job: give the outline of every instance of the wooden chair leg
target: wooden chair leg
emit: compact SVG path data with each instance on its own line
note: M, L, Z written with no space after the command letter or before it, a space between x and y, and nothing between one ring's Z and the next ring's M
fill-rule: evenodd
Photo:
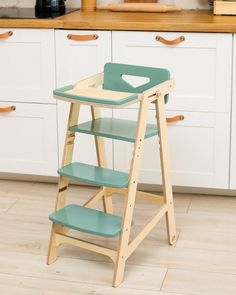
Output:
M140 163L141 155L143 147L144 137L146 129L148 105L145 101L141 101L140 106L137 126L136 139L132 161L129 175L130 175L129 183L128 192L125 211L123 221L122 232L120 238L116 265L115 266L115 270L113 280L113 286L116 287L122 282L124 274L126 259L127 259L129 240L135 202L136 193L140 167Z
M165 112L164 105L164 97L159 97L156 101L156 105L157 125L159 130L160 144L160 153L161 163L162 177L163 185L165 200L168 209L166 215L166 219L168 239L171 245L175 243L176 239L176 232L174 212L173 199L172 187L170 178L169 159L167 132Z
M69 164L72 160L73 155L74 143L75 136L74 133L68 130L70 126L77 124L78 120L80 106L77 104L71 103L70 112L68 120L67 132L66 135L63 155L62 166ZM52 225L51 234L48 252L47 265L53 263L57 258L57 246L55 240L55 232L65 233L69 230L65 227L62 227L53 223ZM59 181L58 188L58 192L55 205L55 210L59 210L65 206L67 193L67 189L69 182L66 177L60 176Z
M52 225L50 240L47 259L47 264L49 265L56 261L58 256L57 253L58 255L58 248L56 244L55 237L56 229L56 225L54 222Z
M107 166L104 138L102 137L95 136L95 142L96 150L98 165L101 167L106 168ZM107 195L108 194L104 193L103 200L103 202L104 212L108 213L113 214L112 197ZM95 119L96 119L102 116L100 114L100 109L93 106L91 106L91 110L92 118ZM104 188L104 192L106 191Z

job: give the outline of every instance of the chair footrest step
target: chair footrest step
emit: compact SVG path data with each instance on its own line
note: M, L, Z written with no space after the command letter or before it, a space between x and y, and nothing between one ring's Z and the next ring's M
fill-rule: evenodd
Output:
M96 235L107 237L114 237L120 234L121 230L122 222L122 218L119 216L106 213L96 210L77 205L71 204L49 215L49 219L54 222L72 229Z
M127 187L128 185L128 174L123 172L117 171L111 169L103 168L95 166L82 163L75 162L70 164L69 164L59 169L58 170L58 174L72 179L81 181L83 182L100 186L104 186L120 188Z
M118 119L114 118L99 118L91 121L85 122L78 125L73 126L69 128L70 131L83 133L109 138L125 141L131 142L135 142L136 138L136 132L137 122L129 120ZM147 124L145 135L145 139L154 136L158 134L156 124Z

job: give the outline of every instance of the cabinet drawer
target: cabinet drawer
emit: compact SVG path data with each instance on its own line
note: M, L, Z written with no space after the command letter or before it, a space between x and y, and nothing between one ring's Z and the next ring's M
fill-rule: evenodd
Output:
M0 107L5 107L13 104L16 108L15 111L10 112L0 113L0 132L1 136L0 155L0 172L17 173L25 174L44 175L52 176L57 174L56 173L58 165L57 144L56 108L54 105L18 103L0 103Z
M179 110L209 112L229 112L231 99L232 43L232 34L195 33L139 32L124 32L118 31L112 33L113 47L113 62L142 65L169 69L172 77L176 79L176 87L170 98L168 105L168 109L173 110ZM169 40L174 40L180 36L184 36L184 41L176 45L168 45L156 40L157 35Z
M12 35L4 39L0 39L0 100L5 101L29 102L56 103L52 96L52 92L55 85L55 68L54 45L54 30L38 29L22 29L0 28L0 34L7 32L12 31Z
M168 130L170 153L170 160L172 181L173 185L184 186L222 188L228 188L229 168L230 117L226 114L200 113L196 112L181 112L185 117L184 121L168 124ZM145 141L144 150L142 157L140 176L140 183L161 184L160 163L157 137L153 137ZM114 141L114 163L115 169L128 171L131 158L133 145L119 141ZM137 115L137 110L115 110L114 116L120 118L131 118L136 119ZM149 122L155 123L155 112L151 110L149 113ZM170 111L167 116L174 116L181 113L174 111Z
M57 74L57 87L59 87L69 83L70 84L103 71L104 63L111 61L111 31L98 31L64 30L58 30L55 32L56 40L56 52ZM88 39L95 35L95 39L89 40L75 40L69 39L67 35L72 35L76 37L84 37Z

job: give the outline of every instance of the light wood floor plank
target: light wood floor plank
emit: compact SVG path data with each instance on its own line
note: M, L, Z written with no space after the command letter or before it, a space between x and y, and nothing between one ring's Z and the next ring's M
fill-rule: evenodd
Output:
M196 249L187 249L177 248L162 246L156 247L155 251L153 251L153 245L144 242L131 257L128 261L130 263L139 265L156 266L167 268L173 268L195 270L214 272L221 272L225 273L236 274L236 253L219 251L215 251Z
M110 288L111 279L113 274L113 266L109 259L104 256L81 249L66 245L60 248L58 261L50 266L46 266L46 257L51 225L47 215L53 211L57 185L40 183L0 180L0 230L1 234L0 245L0 294L21 295L35 294L58 295L63 294L128 295L187 295L192 294L199 295L227 295L236 294L236 237L235 233L236 223L236 198L231 197L183 194L174 194L178 238L176 246L170 247L167 242L165 224L164 220L156 227L128 260L124 283L118 289ZM138 200L135 206L135 215L133 221L132 236L133 238L156 210L158 206ZM82 204L97 191L97 188L69 186L69 202ZM99 238L89 235L85 235L89 240L114 247L116 240ZM121 214L124 197L116 196L114 200L115 211ZM80 236L81 232L75 234Z
M3 192L1 197L0 195L0 214L4 212L5 212L10 209L12 205L14 205L17 201L18 199L16 198L7 196L7 194L4 195Z
M236 197L226 196L205 196L199 195L201 196L196 196L192 198L192 201L189 210L189 212L197 212L201 213L204 212L212 214L212 213L219 214L235 214L236 210Z
M70 282L66 282L58 280L41 279L37 278L8 275L0 274L0 280L1 290L2 294L7 295L71 295L92 295L90 294L99 295L172 295L169 293L156 291L152 291L133 289L121 287L116 289L114 288L92 284L85 284ZM173 295L183 295L179 293L177 293Z
M46 278L52 280L59 280L67 282L85 283L106 286L110 286L111 279L113 274L113 263L106 263L98 261L88 261L84 260L60 257L55 263L50 266L46 265L46 256L8 252L4 251L4 254L1 258L0 269L0 273L5 274L9 274L19 276L39 278ZM166 273L167 269L156 267L155 268L151 267L132 265L128 265L126 269L126 279L121 286L125 287L156 291L160 290L162 283Z
M230 234L226 232L208 231L204 231L191 229L183 229L180 233L176 247L181 248L200 249L217 251L232 252L236 252L236 234Z
M186 270L170 269L167 274L165 280L162 290L168 292L177 292L185 294L202 295L236 295L236 276L234 275L205 272L192 271Z
M224 213L221 214L208 212L189 212L188 214L176 213L176 217L177 221L176 221L178 230L179 229L183 229L207 231L212 231L223 232L234 235L235 234L236 222L236 214Z

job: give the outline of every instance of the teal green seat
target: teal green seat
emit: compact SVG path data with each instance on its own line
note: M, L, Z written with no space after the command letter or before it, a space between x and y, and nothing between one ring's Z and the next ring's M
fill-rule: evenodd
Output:
M87 96L73 92L74 85L70 85L59 88L54 90L54 95L58 97L65 97L63 98L78 100L84 102L95 103L107 105L114 105L118 106L134 101L138 100L138 95L147 90L165 81L170 79L170 72L166 69L132 65L113 63L106 63L104 67L104 74L103 89L108 90L121 92L125 92L122 98L114 101L111 97L107 98L101 97L97 98L95 97ZM124 75L148 78L149 81L137 87L132 86L132 85L125 81L123 77ZM168 95L165 96L165 102L169 101L168 100Z
M72 229L88 233L105 237L114 237L120 234L121 231L122 219L120 216L113 215L96 210L77 205L71 204L49 215L49 219L54 222Z
M161 68L157 68L141 66L131 65L116 63L106 63L104 67L104 80L103 89L117 91L135 93L141 93L153 87L170 79L170 74L169 70ZM121 77L124 75L149 78L149 81L146 83L137 87L132 86L126 81ZM165 103L169 102L168 101L168 95L165 96Z
M133 121L120 119L110 118L101 118L76 125L69 128L70 131L83 133L109 138L130 142L135 142L137 122ZM157 135L157 130L156 125L152 124L147 124L145 138L148 138Z
M117 171L111 169L103 168L95 166L82 163L75 162L58 169L58 174L62 176L68 177L68 178L95 185L100 186L106 186L110 187L123 188L128 186L128 174L123 172Z

